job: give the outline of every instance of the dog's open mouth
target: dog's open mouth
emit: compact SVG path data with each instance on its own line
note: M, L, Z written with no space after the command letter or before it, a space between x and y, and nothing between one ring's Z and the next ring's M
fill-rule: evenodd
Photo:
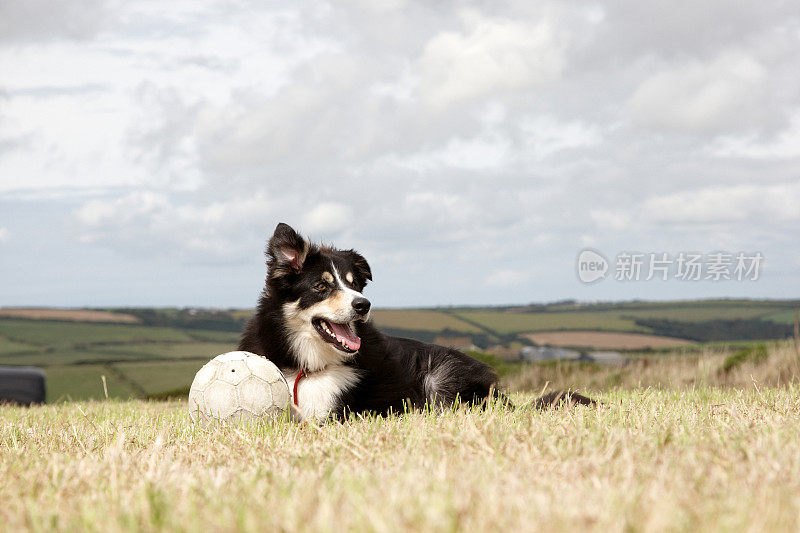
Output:
M361 343L361 339L355 333L351 325L347 323L342 324L331 322L323 318L314 318L312 323L317 331L324 340L332 344L337 348L348 353L353 353L359 350Z

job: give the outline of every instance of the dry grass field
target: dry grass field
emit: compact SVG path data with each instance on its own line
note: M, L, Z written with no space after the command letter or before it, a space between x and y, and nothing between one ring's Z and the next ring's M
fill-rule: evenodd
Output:
M602 408L563 408L534 412L490 406L486 411L463 409L441 415L420 412L387 419L361 419L323 426L278 424L237 428L225 427L202 429L191 425L184 403L84 402L32 408L0 407L0 522L7 531L452 531L729 531L796 531L800 526L800 454L792 452L800 439L800 389L795 385L784 388L645 390L606 392ZM516 394L517 402L533 397Z
M546 382L550 388L567 388L572 387L600 390L620 388L629 390L649 388L666 389L689 389L697 387L733 387L740 388L789 386L800 382L800 350L790 341L773 341L735 350L724 345L703 347L701 351L676 351L639 357L633 359L623 367L617 367L562 361L554 361L533 365L524 365L519 372L507 375L505 386L513 390L537 390Z
M60 320L80 322L125 323L140 323L139 319L133 315L122 313L114 313L105 311L88 309L32 308L0 308L0 317L7 318L17 318L43 320Z
M675 338L644 334L594 331L545 331L521 335L540 345L580 347L603 349L640 350L650 348L661 348L696 344L692 341Z
M441 414L418 412L386 418L364 418L319 426L281 421L261 425L201 428L191 424L184 402L86 401L27 408L0 405L0 522L7 531L528 531L797 531L800 526L800 394L798 352L790 342L754 346L737 352L717 350L639 360L619 370L574 363L531 365L505 382L519 409L490 405L486 410L463 408ZM598 397L603 405L531 411L525 406L547 382L549 387L573 385Z

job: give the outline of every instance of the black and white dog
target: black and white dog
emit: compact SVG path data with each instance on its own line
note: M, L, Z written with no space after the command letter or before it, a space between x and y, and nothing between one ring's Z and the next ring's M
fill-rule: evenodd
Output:
M430 405L436 408L451 405L456 401L475 403L495 396L510 404L496 389L497 376L491 367L456 350L408 339L387 336L378 331L370 320L370 301L361 294L372 275L366 259L354 250L339 250L326 245L311 244L288 225L280 223L267 245L267 280L255 314L246 327L238 349L266 356L282 370L292 392L292 399L301 417L320 420L331 417L343 419L352 413L401 413L406 409ZM538 406L554 403L563 397L565 393L552 393L537 401ZM574 394L570 401L593 405L590 399Z

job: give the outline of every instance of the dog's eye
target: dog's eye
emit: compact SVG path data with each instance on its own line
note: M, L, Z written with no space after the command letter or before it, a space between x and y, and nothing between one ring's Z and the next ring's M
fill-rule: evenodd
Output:
M317 282L319 283L315 284L313 288L318 291L323 291L327 289L327 284L324 282Z

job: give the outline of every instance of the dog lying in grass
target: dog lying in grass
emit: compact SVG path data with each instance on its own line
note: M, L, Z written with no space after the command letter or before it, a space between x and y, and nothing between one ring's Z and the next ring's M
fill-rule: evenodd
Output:
M256 312L246 326L239 348L268 358L281 369L289 385L294 406L301 418L322 420L330 417L341 420L352 414L374 413L382 415L428 405L438 409L451 407L456 403L480 403L497 398L511 407L511 402L495 388L499 378L490 366L454 349L382 334L370 319L371 302L362 294L373 273L366 259L356 251L338 249L331 246L312 244L288 225L280 223L267 244L267 278ZM593 405L596 401L578 394L558 390L543 396L533 403L540 408L564 401L575 404Z

